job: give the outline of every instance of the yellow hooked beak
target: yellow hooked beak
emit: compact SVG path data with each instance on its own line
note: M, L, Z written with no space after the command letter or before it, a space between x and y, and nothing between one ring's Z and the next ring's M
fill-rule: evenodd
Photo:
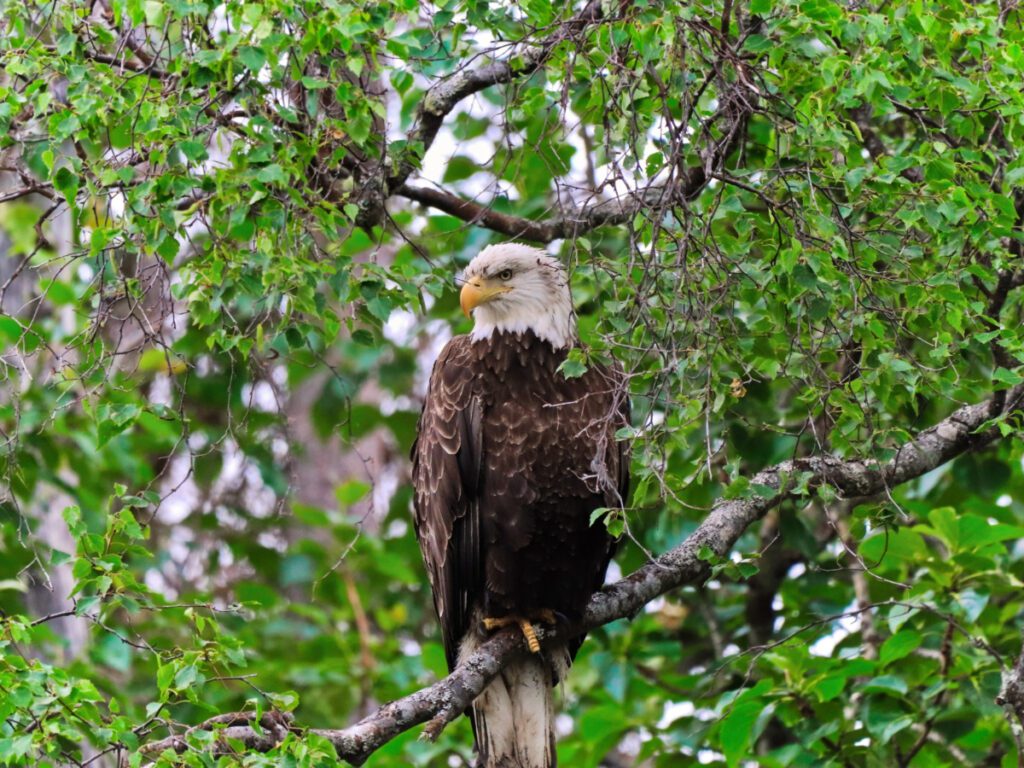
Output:
M478 306L490 300L495 296L510 291L510 287L503 285L497 285L479 276L475 276L467 281L461 289L460 302L463 313L467 318L471 317L471 311Z

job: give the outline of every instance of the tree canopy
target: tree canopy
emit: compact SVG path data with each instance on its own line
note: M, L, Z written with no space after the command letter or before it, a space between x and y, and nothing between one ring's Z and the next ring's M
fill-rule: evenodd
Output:
M330 0L28 0L0 4L0 742L0 765L336 765L471 765L471 733L460 711L521 645L500 633L449 679L412 527L407 459L431 362L446 339L469 328L458 307L455 275L485 244L511 239L542 245L569 265L582 343L562 369L567 377L614 357L626 368L633 405L631 500L593 522L623 537L611 584L589 606L590 635L559 698L563 766L1013 766L1024 751L1024 451L1020 440L1024 402L1024 34L1017 2L772 0L379 3Z

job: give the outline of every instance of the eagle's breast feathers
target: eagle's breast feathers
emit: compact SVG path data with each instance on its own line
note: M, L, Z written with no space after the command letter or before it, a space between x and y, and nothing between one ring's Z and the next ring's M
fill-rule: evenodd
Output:
M600 366L591 367L582 377L568 379L557 370L567 353L527 333L501 334L477 341L465 336L452 338L435 364L413 454L416 524L442 624L449 663L454 663L474 605L484 602L488 592L513 608L528 609L533 605L516 605L517 599L536 600L527 587L551 574L563 581L554 591L562 599L556 609L568 616L579 612L602 578L614 545L601 526L590 526L590 512L599 506L619 507L626 490L626 467L621 445L615 441L615 432L627 423L628 405L620 372ZM528 568L511 573L504 560L525 558Z

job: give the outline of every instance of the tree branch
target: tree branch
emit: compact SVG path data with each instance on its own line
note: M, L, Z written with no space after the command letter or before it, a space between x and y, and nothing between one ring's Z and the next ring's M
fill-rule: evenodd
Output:
M124 55L112 55L92 50L85 49L81 53L86 59L118 69L120 74L128 72L152 77L161 80L168 80L178 77L156 66L154 61L140 63L131 60ZM56 48L48 47L50 51L56 54Z
M583 206L566 214L538 221L499 212L440 188L415 186L405 183L394 189L395 194L438 209L471 224L482 226L510 237L541 243L548 243L557 239L577 237L599 227L616 225L628 222L639 213L650 209L659 210L696 199L711 178L722 178L721 171L727 158L743 139L747 120L756 107L756 96L746 85L736 85L722 100L722 105L708 121L708 127L721 119L725 121L720 139L708 138L708 144L700 154L702 164L689 167L665 184L651 185L622 196Z
M4 203L34 194L39 194L52 200L55 196L53 192L52 185L48 183L37 183L0 194L0 203Z
M983 446L1000 437L998 430L978 431L992 417L990 400L962 407L899 448L889 461L845 460L830 455L788 460L758 473L751 480L752 489L771 489L745 498L718 500L697 530L680 545L592 596L581 627L539 632L542 641L565 638L638 613L649 601L684 584L701 582L711 570L706 553L723 558L749 526L782 502L802 495L794 488L830 485L846 498L871 496L921 476L969 450ZM386 705L354 725L341 729L316 729L278 728L279 732L314 733L330 741L340 759L360 766L374 751L404 731L426 721L425 736L433 738L462 713L512 657L526 652L519 632L503 631L484 642L479 649L445 678L428 687ZM219 719L191 730L231 722L228 735L243 742L251 750L266 751L279 742L223 714ZM141 751L151 756L165 749L184 751L188 742L180 735L142 746ZM1008 391L1003 412L1018 411L1024 398L1024 384ZM228 749L222 738L219 748Z
M401 187L416 168L416 160L422 157L431 146L445 118L461 100L494 85L507 83L516 78L531 75L539 69L559 44L577 34L590 24L602 18L601 0L590 0L577 14L561 24L556 33L520 53L516 53L502 60L474 67L467 67L430 87L425 94L418 110L416 122L408 135L406 149L395 174L388 178L387 187L389 195Z
M1001 689L995 701L999 705L1003 707L1012 732L1017 743L1019 755L1024 755L1024 650L1023 650L1009 670L1004 670ZM1024 640L1024 631L1021 638Z
M666 186L651 186L618 199L612 199L586 206L566 215L535 221L500 212L442 189L402 184L396 194L440 210L471 224L479 225L511 237L541 243L548 243L557 239L576 237L601 226L620 224L630 220L639 212L674 198L673 190Z

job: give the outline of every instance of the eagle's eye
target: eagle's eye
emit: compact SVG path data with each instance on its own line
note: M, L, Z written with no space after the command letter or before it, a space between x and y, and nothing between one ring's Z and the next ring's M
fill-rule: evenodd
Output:
M513 271L510 269L505 269L499 273L498 277L503 281L507 281L511 279L513 275Z

